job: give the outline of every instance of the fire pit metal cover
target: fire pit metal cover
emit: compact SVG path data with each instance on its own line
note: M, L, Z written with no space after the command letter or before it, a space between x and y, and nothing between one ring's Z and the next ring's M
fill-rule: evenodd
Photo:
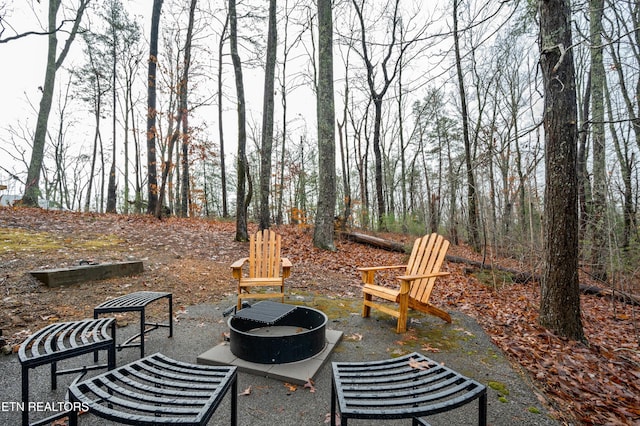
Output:
M279 364L300 361L311 357L321 352L324 348L326 343L325 330L328 319L323 312L309 307L289 305L268 301L262 301L249 308L242 309L228 320L230 331L230 351L239 358L247 361L264 364Z

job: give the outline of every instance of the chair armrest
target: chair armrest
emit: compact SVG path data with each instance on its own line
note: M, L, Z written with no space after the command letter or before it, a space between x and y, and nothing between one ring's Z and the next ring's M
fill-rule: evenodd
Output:
M361 272L362 276L362 282L366 284L374 284L374 276L376 271L406 268L406 265L392 265L388 266L363 267L356 268Z
M233 263L230 267L232 270L232 276L237 279L240 279L242 276L242 268L245 262L248 261L248 256L247 258L243 258L238 260Z
M383 266L365 267L361 267L355 268L359 271L363 272L383 270L394 269L398 269L405 268L408 266L406 265L391 265L389 266Z
M282 257L284 258L281 258L282 268L282 272L283 278L288 278L290 275L290 271L292 267L292 265L291 261L287 258Z
M437 272L435 273L419 275L404 275L396 277L398 280L405 281L412 281L420 279L438 277L450 275L450 272Z

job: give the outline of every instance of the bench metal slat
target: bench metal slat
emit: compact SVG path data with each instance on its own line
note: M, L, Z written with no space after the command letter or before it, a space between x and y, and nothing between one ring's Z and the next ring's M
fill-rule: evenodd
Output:
M134 366L124 366L118 373L126 376L129 375L137 377L141 380L164 386L181 387L185 385L185 382L192 386L196 384L204 385L207 388L212 388L224 381L224 377L216 377L196 376L194 377L182 376L182 378L174 376L169 372L158 369L142 368L135 368L140 366L138 365Z
M115 382L101 380L85 384L86 390L91 392L101 399L105 403L111 404L138 411L158 412L158 407L154 404L161 404L162 408L161 412L168 414L193 415L198 413L201 407L205 406L211 395L201 398L183 398L165 394L163 388L152 388L154 392L141 394L122 386ZM140 408L141 405L154 408Z
M198 382L207 383L212 381L217 382L223 381L228 374L222 374L217 372L213 374L208 374L204 371L198 371L199 376L193 376L194 372L189 372L189 370L184 368L167 370L160 366L150 366L146 369L149 373L154 374L163 375L175 380L184 380L190 383Z
M110 327L113 319L109 318L105 318L101 320L89 320L55 323L45 327L37 332L22 343L19 350L19 359L22 364L28 366L44 364L56 359L64 359L70 356L69 353L73 353L77 351L84 351L87 346L103 343L107 344L112 338L109 333ZM82 339L82 334L77 334L81 330L85 331L89 326L95 327L100 326L103 330L97 335L92 332L86 339Z
M370 388L352 389L345 391L345 395L351 398L357 399L378 398L383 397L388 398L401 397L411 395L418 395L436 391L457 385L465 380L458 376L454 376L447 379L432 383L427 384L418 382L416 383L406 383L402 386L383 386Z
M207 420L219 405L228 390L237 381L237 367L217 367L193 365L191 378L187 378L184 371L187 364L174 361L160 354L156 354L137 361L71 386L70 391L71 399L89 405L91 411L102 417L125 424L169 424L200 425ZM202 370L209 370L225 378L212 389L210 382L201 382ZM181 380L171 380L171 371L175 364L179 365ZM162 373L159 378L154 377L158 372Z
M206 399L210 398L212 394L212 390L214 391L217 389L207 388L183 390L176 388L164 388L162 394L169 395L176 397L182 397L200 399ZM132 389L136 389L142 392L154 393L159 389L157 385L135 381L128 381L122 383ZM120 374L114 374L114 377L120 378ZM111 382L115 384L120 382Z
M392 409L384 408L384 416L387 418L406 418L407 414L417 417L425 416L444 412L461 406L479 397L481 393L486 392L486 389L479 389L479 392L474 392L470 395L463 395L434 404L424 405L412 405L398 406ZM356 413L361 414L369 413L374 415L382 410L366 406L359 406L358 408L354 407L347 408L344 412L348 414L352 414Z
M159 299L168 297L170 293L164 292L137 292L124 295L104 302L94 308L94 310L103 313L108 313L110 309L127 310L125 309L137 310Z
M196 364L194 365L179 361L172 360L161 354L157 354L152 359L146 360L141 360L141 364L152 364L161 368L168 370L187 373L191 375L196 372L200 375L205 375L213 378L218 377L222 378L228 376L230 373L228 367L212 366L208 366ZM205 380L209 380L207 377Z
M398 419L412 417L419 417L447 411L466 404L481 397L480 407L481 423L485 421L482 413L486 413L486 406L482 401L486 404L486 387L446 367L440 365L418 353L414 353L398 358L371 362L333 363L333 387L332 394L338 401L339 411L345 418L376 419ZM423 365L425 369L409 364L412 360Z
M356 389L368 386L373 387L396 386L396 385L400 386L404 383L421 383L426 384L444 380L449 377L458 377L459 375L449 370L441 370L437 371L432 371L416 372L415 375L407 374L395 377L383 377L387 380L373 380L366 377L362 377L357 379L339 380L344 390Z
M156 389L160 386L164 386L175 394L179 394L183 392L188 395L190 391L195 394L200 393L207 395L211 395L212 391L216 390L220 383L198 383L199 386L194 390L196 383L192 382L188 383L184 383L179 386L171 386L171 383L167 382L166 379L143 375L135 375L136 380L131 379L132 375L126 375L119 371L114 371L109 375L109 379L113 381L117 380L127 384L128 386L137 387L142 390L149 391ZM184 387L188 387L193 390L187 391L181 391Z
M396 393L390 394L382 393L378 395L378 400L368 398L352 397L348 399L348 404L352 406L370 407L387 406L396 406L401 405L410 406L450 398L457 394L467 389L467 382L444 389L436 389L437 393L431 392L425 392L406 394Z

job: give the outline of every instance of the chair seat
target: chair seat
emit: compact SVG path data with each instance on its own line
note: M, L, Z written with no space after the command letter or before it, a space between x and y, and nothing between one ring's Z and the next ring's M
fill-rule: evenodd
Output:
M363 292L386 300L397 302L399 297L400 291L396 289L392 289L387 287L370 284L364 284L363 287Z

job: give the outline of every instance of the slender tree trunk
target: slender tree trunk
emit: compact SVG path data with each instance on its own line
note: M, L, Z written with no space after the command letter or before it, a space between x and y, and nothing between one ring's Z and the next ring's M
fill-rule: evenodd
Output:
M117 34L114 27L111 28L112 36L112 101L113 106L112 117L112 158L109 176L107 194L106 213L116 213L116 205L117 201L116 192L116 148L117 136L116 132L117 128L117 119L116 115L117 107L117 46Z
M188 115L186 93L184 105L185 107L185 112L182 118L182 155L181 159L182 171L181 182L182 180L181 191L181 208L180 212L182 217L186 217L190 215L191 198L190 183L189 149L190 143L190 131L188 125Z
M633 171L635 163L635 155L628 147L628 141L624 140L621 143L615 124L608 85L605 78L605 96L609 121L609 126L611 137L618 159L623 185L623 229L620 243L620 247L624 250L628 249L630 244L632 231L635 227L635 221L636 211L634 202L633 183Z
M156 155L156 141L157 137L156 118L157 113L156 104L156 93L157 83L156 76L157 66L159 26L163 0L154 0L153 4L151 30L150 37L150 50L148 66L148 100L147 123L147 145L148 189L147 193L148 199L147 214L155 214L158 206L157 156Z
M249 196L246 195L246 190L245 185L247 180L248 172L246 153L246 115L244 89L242 69L240 57L238 52L237 41L238 32L237 25L236 0L229 0L230 38L230 47L236 83L238 125L237 177L236 206L236 230L235 241L248 241L247 212L248 202Z
M587 81L584 94L582 114L582 123L579 135L579 141L577 159L578 195L579 217L579 223L580 237L584 237L587 229L588 219L588 195L590 192L590 183L587 168L587 144L589 132L590 103L591 95L591 71L587 75Z
M124 137L123 141L124 161L124 175L123 184L124 182L123 195L124 200L123 207L123 214L129 214L129 195L130 191L129 186L129 160L130 162L129 153L129 110L133 107L129 104L129 100L131 91L131 81L129 80L130 76L127 76L125 97L124 122Z
M607 252L608 234L606 224L606 167L604 121L605 117L604 108L604 87L605 71L603 61L602 30L602 19L604 4L604 0L590 0L591 71L592 114L593 118L592 132L593 150L593 204L592 237L593 245L591 255L593 277L605 282L607 278Z
M319 192L314 235L314 246L329 250L335 250L334 241L334 222L336 195L335 168L335 114L333 76L333 36L332 7L331 0L318 0L318 56L319 57L317 103Z
M190 144L190 130L188 124L189 111L188 106L188 89L189 73L191 61L191 56L192 38L197 0L191 0L189 16L189 21L186 40L185 44L183 81L181 91L180 104L180 108L183 112L182 123L178 122L177 126L182 125L182 193L181 213L182 217L187 217L190 211L189 207L191 203L190 178L189 148Z
M92 65L95 79L94 113L95 125L93 144L93 149L91 159L91 163L86 193L84 208L84 212L89 212L90 208L93 187L95 174L95 165L97 157L98 142L101 136L100 133L100 128L102 109L102 92L99 73L94 64L93 53L89 50L89 59Z
M44 149L46 141L49 116L52 104L56 73L64 61L75 38L84 12L90 0L81 0L77 10L74 24L71 31L68 35L63 49L56 59L57 49L57 14L61 4L61 0L49 0L48 17L48 41L47 62L44 82L42 88L42 97L40 101L32 150L22 202L24 205L38 207L38 199L40 195L39 182L44 160Z
M456 65L462 113L463 134L468 193L467 198L469 213L469 222L468 226L469 240L469 244L478 252L480 248L480 242L475 179L473 171L472 154L470 137L469 133L468 112L464 82L461 63L461 56L459 43L458 20L458 5L461 0L454 0L453 14L454 36L454 40L456 60Z
M577 156L577 113L575 75L571 45L571 17L570 0L539 0L540 20L540 62L544 85L544 121L546 162L545 169L546 186L545 191L544 232L544 269L541 290L540 324L565 337L581 341L585 339L581 322L578 271L578 219L576 162Z
M222 79L223 65L223 49L226 38L227 31L229 23L229 16L227 15L219 41L218 50L218 72L217 76L218 90L218 126L220 145L220 164L222 200L222 216L225 218L229 217L228 204L226 172L224 135L223 114L223 83Z
M276 0L269 0L269 15L266 60L263 100L263 111L261 155L260 176L260 229L267 229L270 225L270 208L269 204L271 179L273 138L274 106L274 93L275 71L277 47L276 8Z

